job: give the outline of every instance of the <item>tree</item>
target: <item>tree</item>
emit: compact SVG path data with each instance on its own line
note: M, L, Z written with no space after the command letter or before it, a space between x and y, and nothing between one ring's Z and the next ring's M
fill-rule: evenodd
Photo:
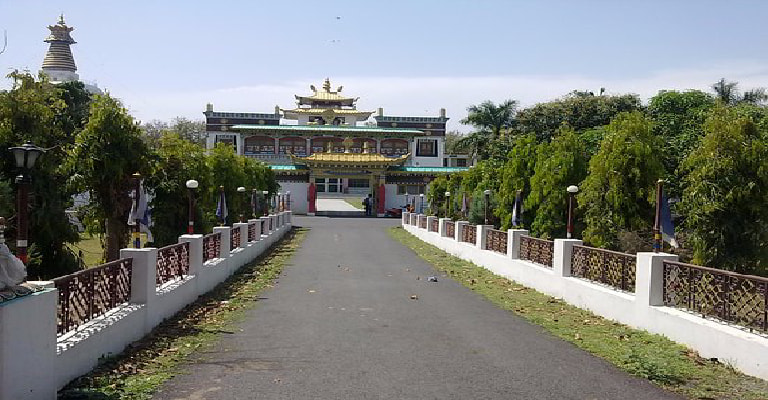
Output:
M662 176L663 170L660 154L661 144L659 138L653 135L651 122L641 112L621 113L606 127L606 135L601 143L599 151L589 162L589 173L583 183L577 198L584 216L585 228L583 236L585 241L597 247L619 248L619 234L625 231L643 231L651 228L655 208L653 204L656 182Z
M503 131L510 129L514 124L517 101L509 99L504 101L497 105L489 100L477 105L472 105L467 108L468 116L460 121L463 124L473 125L478 131L491 132L493 139L503 135Z
M86 221L91 232L105 233L105 257L108 262L119 258L119 251L128 241L127 217L132 204L128 194L134 186L132 174L139 172L143 176L149 176L149 149L141 137L140 128L119 101L106 94L96 96L91 106L89 119L83 130L77 134L75 145L69 154L66 165L71 174L70 185L78 192L90 192L91 198Z
M476 131L462 137L455 142L453 149L455 151L466 152L473 159L488 159L488 150L489 145L492 141L492 136L489 132L481 131Z
M28 273L31 278L52 278L76 270L79 264L66 244L75 242L80 238L67 218L65 211L71 204L71 193L60 184L68 175L60 167L65 157L65 151L74 141L75 133L81 128L90 97L81 83L76 82L60 85L52 85L44 75L36 77L28 73L14 71L7 76L13 81L11 90L0 92L0 150L6 155L0 158L0 174L2 178L0 185L0 212L8 218L15 208L10 184L18 173L7 148L20 145L28 140L49 151L36 163L32 176L29 217L29 254ZM6 232L11 237L16 234L13 228Z
M715 99L709 94L696 90L684 91L686 92L670 91L661 91L649 101L647 112L653 123L654 134L663 140L663 162L666 172L667 183L665 189L670 198L679 198L681 194L682 171L678 170L680 163L698 144L704 134L703 129L703 124L709 112L715 103Z
M464 136L460 132L456 131L448 131L445 135L445 154L456 154L462 150L457 149L456 145Z
M530 229L533 235L549 239L565 237L566 230L568 194L565 189L570 185L577 185L586 177L588 158L585 148L578 136L571 127L563 126L549 145L545 143L538 146L537 157L534 173L530 180L530 194L525 201L525 209L536 209L535 216Z
M640 110L642 106L638 95L629 94L614 96L596 96L574 91L560 99L539 104L522 110L517 114L515 131L522 133L534 133L539 141L549 141L556 133L564 123L570 126L577 132L606 125L619 113Z
M146 179L146 185L154 196L151 204L153 224L152 230L155 246L163 246L177 242L179 235L186 231L188 223L188 190L185 185L187 180L193 179L199 182L198 192L213 187L211 170L207 167L205 150L200 146L180 138L177 134L165 131L159 138L152 175ZM195 213L195 232L207 232L213 226L202 217L202 203L199 199L201 194L196 191Z
M687 171L682 200L678 207L685 215L685 226L690 234L694 252L693 263L742 272L766 275L768 271L768 209L766 202L768 195L768 143L765 131L759 132L751 118L742 116L734 109L719 106L714 109L704 125L705 136L695 150L684 159L682 167Z
M183 139L202 146L205 146L206 130L204 121L194 121L184 117L176 117L170 123L160 120L153 120L141 125L141 128L144 133L144 137L150 146L158 147L160 138L166 133L174 133Z
M501 173L501 184L499 188L498 202L498 206L495 210L495 214L500 218L502 229L509 229L512 225L512 214L515 197L518 190L522 191L523 197L527 196L530 192L530 179L533 175L535 171L535 167L537 146L536 137L532 134L515 138L513 147L508 156L506 161L503 165ZM533 210L524 210L522 217L524 223L530 222L534 214Z
M724 79L726 78L721 78L718 82L714 83L711 87L715 93L717 98L723 103L727 105L734 105L740 103L761 104L767 100L768 100L768 95L765 88L757 88L749 90L743 94L738 91L738 82L729 82Z
M237 210L241 209L242 198L242 194L237 192L237 187L243 186L246 178L242 165L242 162L235 153L231 145L224 144L220 144L210 151L207 161L208 168L210 169L213 177L213 186L211 187L204 203L209 205L204 212L208 221L214 221L218 222L215 215L216 208L215 206L218 199L219 191L219 186L223 186L227 203L229 214L225 224L237 221Z

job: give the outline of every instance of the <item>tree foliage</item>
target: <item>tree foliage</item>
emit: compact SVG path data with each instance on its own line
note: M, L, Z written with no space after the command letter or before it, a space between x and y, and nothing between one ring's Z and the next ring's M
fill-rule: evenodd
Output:
M663 168L660 155L661 141L653 135L651 122L640 111L618 115L606 128L606 135L601 144L599 151L589 162L589 173L582 185L582 189L578 196L578 200L583 213L586 226L583 237L586 242L599 247L618 248L618 235L623 231L639 231L651 229L655 208L653 204L656 181L662 176Z
M760 132L751 118L739 115L737 110L717 106L704 124L705 135L698 147L684 159L683 167L687 172L680 210L686 215L685 225L691 235L695 263L744 272L765 274L768 267L768 155L765 132Z
M495 214L499 217L501 227L506 229L511 227L511 219L515 197L518 190L522 191L523 197L527 196L530 192L530 180L535 171L536 155L538 145L535 136L531 134L524 136L520 136L515 139L513 148L509 153L506 161L501 172L501 183L499 189L498 207L495 210ZM523 224L526 225L531 221L535 210L525 209L522 216Z
M472 105L467 108L468 116L460 121L463 124L472 125L477 131L490 132L493 138L499 137L503 135L504 131L513 127L515 123L515 116L517 104L515 100L508 99L498 104L498 105L489 100L485 101L478 105Z
M565 237L566 229L568 195L565 189L570 185L577 185L586 177L588 158L585 148L577 134L568 126L561 128L550 144L542 143L538 148L534 174L530 179L530 194L525 201L525 208L536 210L535 216L531 225L530 230L533 235L549 239Z
M567 124L578 132L588 129L606 125L619 113L638 110L642 109L640 100L637 95L629 94L613 96L605 95L595 96L576 91L560 99L543 103L522 110L517 113L515 131L523 133L534 133L539 141L549 141L556 133L562 124Z
M128 227L126 223L131 204L131 200L128 195L133 186L132 174L139 172L143 177L150 173L149 150L142 138L140 128L119 101L106 94L96 96L91 105L89 119L83 130L78 133L75 144L68 157L67 166L72 176L69 182L76 193L87 192L91 194L87 220L90 231L106 235L105 248L106 261L110 261L119 258L119 251L128 241Z

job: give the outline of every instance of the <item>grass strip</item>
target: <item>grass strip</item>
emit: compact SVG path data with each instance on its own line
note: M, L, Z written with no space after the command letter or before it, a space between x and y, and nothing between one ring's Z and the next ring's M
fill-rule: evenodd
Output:
M231 333L236 322L242 320L245 312L254 307L259 299L259 293L271 286L300 244L306 232L304 228L293 228L284 238L274 245L255 261L241 268L228 279L171 318L165 321L144 338L132 344L120 355L104 359L92 372L73 381L59 393L59 399L149 399L162 383L180 373L184 363L191 354L199 348L212 346L221 333Z
M541 293L494 274L486 269L453 256L419 239L400 227L393 227L388 231L391 236L411 249L420 257L461 284L481 294L498 306L542 327L550 333L594 355L602 358L633 375L646 379L666 389L694 399L730 399L751 400L768 399L768 381L744 375L733 368L714 359L703 359L694 351L663 336L631 328L568 304L561 300Z

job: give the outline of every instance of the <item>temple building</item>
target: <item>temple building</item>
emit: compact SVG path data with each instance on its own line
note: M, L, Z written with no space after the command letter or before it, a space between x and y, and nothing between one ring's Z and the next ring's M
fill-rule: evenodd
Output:
M70 33L75 29L66 25L63 14L62 13L57 24L47 27L50 31L50 35L45 38L44 42L49 43L49 48L44 58L42 66L42 72L46 74L53 83L61 83L80 80L75 62L70 46L76 43ZM101 93L101 90L94 84L83 82L87 91L91 93Z
M205 111L208 149L220 144L231 145L238 154L258 159L270 165L275 172L283 192L290 191L293 212L314 215L317 211L316 198L344 193L363 197L370 194L375 200L377 214L382 217L388 209L402 207L415 196L425 193L430 182L437 176L467 169L468 156L444 154L447 117L443 108L438 116L387 116L381 107L373 117L375 122L369 120L374 111L357 110L357 98L342 94L343 86L333 90L327 77L320 89L311 84L312 95L295 95L297 106L286 110L277 106L273 113L239 113L214 111L213 104L208 104ZM281 121L293 121L293 124L281 124Z

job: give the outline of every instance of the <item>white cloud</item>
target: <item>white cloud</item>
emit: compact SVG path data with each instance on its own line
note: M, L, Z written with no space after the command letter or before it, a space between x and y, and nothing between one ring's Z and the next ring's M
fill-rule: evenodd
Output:
M574 89L598 91L604 86L609 94L636 93L645 101L662 89L674 90L697 89L708 91L710 85L722 77L740 83L740 87L745 89L768 86L768 66L744 62L699 68L659 71L644 77L603 79L581 76L498 76L476 77L330 77L334 88L343 84L345 94L360 97L357 108L374 111L383 106L386 115L437 116L440 108L446 108L450 118L449 129L469 130L457 121L466 116L466 106L488 100L497 102L510 98L518 100L523 107L561 97ZM309 85L321 86L323 77L276 83L251 85L213 90L152 93L126 91L113 94L121 98L137 118L145 121L153 119L169 120L177 115L200 120L207 102L214 103L216 110L236 112L272 112L276 104L285 109L295 104L293 94L310 94Z

